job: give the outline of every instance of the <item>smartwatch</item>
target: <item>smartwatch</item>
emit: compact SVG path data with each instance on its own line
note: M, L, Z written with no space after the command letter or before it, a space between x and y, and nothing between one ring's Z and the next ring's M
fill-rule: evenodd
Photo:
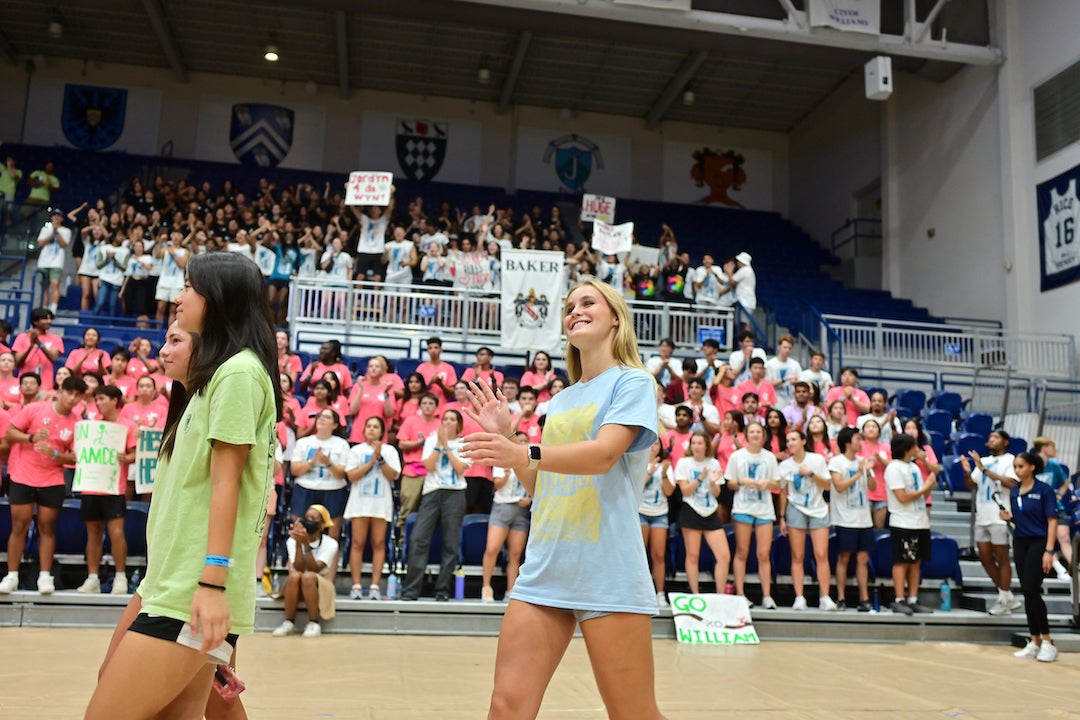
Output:
M528 448L529 461L528 465L528 469L536 469L540 463L541 457L541 447L538 445L529 445Z

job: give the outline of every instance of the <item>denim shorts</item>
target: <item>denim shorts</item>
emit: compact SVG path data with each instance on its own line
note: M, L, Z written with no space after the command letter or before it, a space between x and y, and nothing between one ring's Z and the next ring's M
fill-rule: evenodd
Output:
M668 516L665 514L657 516L648 516L639 512L640 525L643 527L656 528L669 528L669 523Z
M736 513L732 515L732 521L753 526L770 524L774 523L774 520L761 518L747 514L741 513Z
M887 509L888 505L887 501L871 501L871 508L872 512L879 510Z
M789 503L786 508L785 515L785 520L789 528L804 530L812 530L830 527L830 519L828 514L821 518L812 517L802 512L793 505Z

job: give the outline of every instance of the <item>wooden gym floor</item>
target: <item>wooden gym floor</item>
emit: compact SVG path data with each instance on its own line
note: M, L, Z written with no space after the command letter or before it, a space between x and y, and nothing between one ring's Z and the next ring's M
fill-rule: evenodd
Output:
M1009 646L953 643L871 644L858 643L774 642L731 648L681 646L670 640L654 642L659 705L670 720L712 720L729 717L757 720L925 720L944 718L971 720L1020 720L1048 718L1080 718L1080 654L1063 654L1053 665L1015 659ZM328 718L367 720L474 720L486 716L496 644L496 638L330 634L314 639L272 637L261 633L240 639L238 671L249 687L243 696L251 718L262 720ZM0 628L0 719L37 720L80 718L94 686L96 671L111 633L101 629L39 628ZM598 720L605 717L581 639L575 639L551 684L540 717L548 719Z

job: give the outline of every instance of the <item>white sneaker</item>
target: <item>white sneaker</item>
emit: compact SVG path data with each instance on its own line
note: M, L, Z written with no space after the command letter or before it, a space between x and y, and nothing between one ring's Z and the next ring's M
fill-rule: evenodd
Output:
M100 580L97 575L90 575L77 589L77 593L90 594L97 594L101 592Z
M819 603L819 610L824 611L836 611L838 608L836 603L827 595L820 598Z
M125 595L129 594L127 577L123 574L117 574L114 579L113 586L111 592L112 595Z
M37 588L39 593L43 595L51 595L55 590L54 579L50 573L40 572L37 582Z
M765 595L762 600L762 605L763 609L777 609L777 604L771 596Z
M350 590L349 597L351 599L357 600L362 599L363 593L362 586L358 584L352 586Z
M794 601L792 606L792 610L798 611L802 611L807 610L808 605L805 597L801 596L797 596Z
M662 591L656 593L656 597L658 608L666 608L670 606L668 601L667 601L665 593Z
M993 604L987 611L991 616L1004 616L1012 614L1012 609L1005 603L998 601Z
M9 572L0 582L0 594L9 594L18 589L19 579L18 574Z
M482 590L481 601L484 604L492 604L495 602L494 597L493 590L491 586L483 586Z
M1057 659L1059 652L1055 645L1052 642L1044 640L1041 645L1036 657L1036 661L1049 663L1054 661Z
M1057 579L1062 580L1069 580L1070 576L1068 571L1062 563L1056 557L1053 561L1053 569L1057 575Z
M379 601L382 599L381 594L380 587L374 584L370 586L369 591L368 600Z
M309 621L306 626L301 637L308 638L320 637L321 633L321 625L317 622L313 621Z
M1022 601L1014 596L1011 596L1005 603L1009 610L1014 610L1019 609L1023 605Z
M1025 647L1022 650L1014 652L1015 657L1024 659L1035 658L1039 655L1041 650L1040 646L1034 642L1029 640Z
M284 637L293 633L295 629L295 625L292 621L286 620L272 632L272 637Z

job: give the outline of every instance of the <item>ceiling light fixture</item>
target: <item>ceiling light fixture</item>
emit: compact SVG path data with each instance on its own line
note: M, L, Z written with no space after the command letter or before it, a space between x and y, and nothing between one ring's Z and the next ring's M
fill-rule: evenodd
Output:
M477 77L478 82L485 85L489 83L491 79L491 71L486 65L482 65L478 70Z
M273 44L268 44L265 49L263 57L267 62L277 62L280 58L277 46Z
M682 100L684 106L693 106L696 100L696 95L694 90L688 88L684 91L683 95Z

